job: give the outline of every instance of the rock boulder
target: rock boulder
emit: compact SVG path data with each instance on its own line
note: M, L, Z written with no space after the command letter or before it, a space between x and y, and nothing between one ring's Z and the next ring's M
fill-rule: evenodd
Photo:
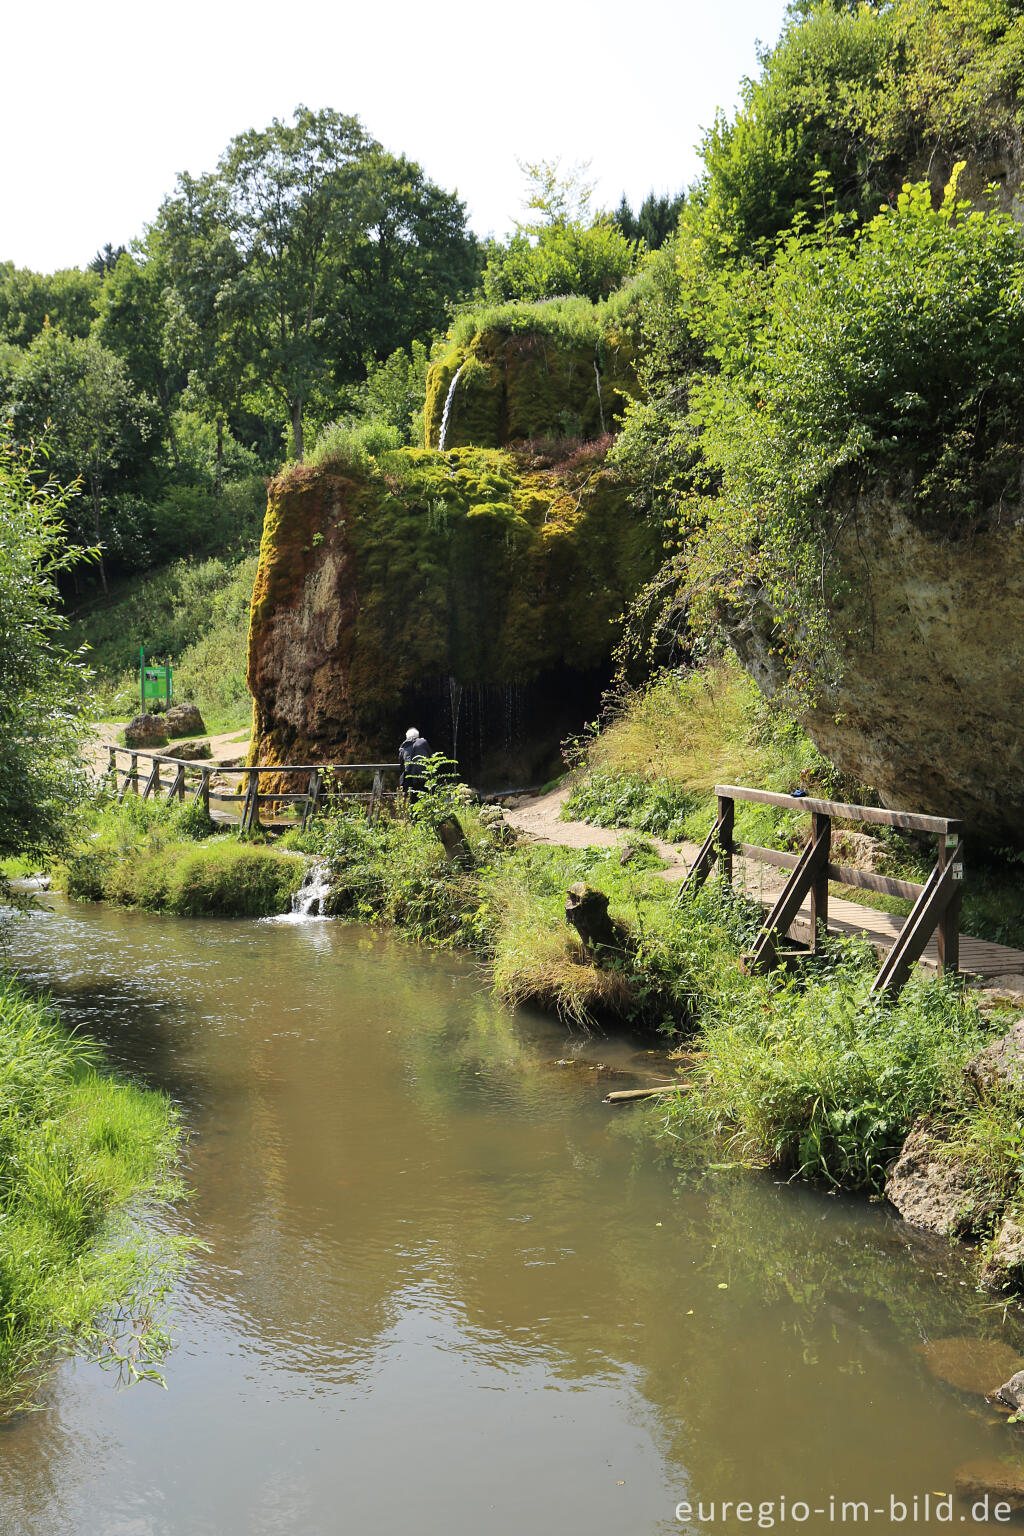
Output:
M165 714L167 735L172 738L202 734L206 732L206 727L198 707L192 703L184 702L172 706Z
M898 1159L890 1171L884 1192L889 1201L910 1225L946 1236L966 1236L976 1234L992 1219L993 1207L979 1191L967 1168L946 1153L943 1145L925 1127L917 1126L908 1134Z
M164 716L147 713L136 716L125 728L125 742L127 747L150 750L166 745L168 741Z

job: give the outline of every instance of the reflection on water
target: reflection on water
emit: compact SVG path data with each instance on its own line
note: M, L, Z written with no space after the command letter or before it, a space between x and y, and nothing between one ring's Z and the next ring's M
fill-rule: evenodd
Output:
M54 911L17 927L14 959L29 980L53 990L67 1018L103 1038L119 1064L172 1092L186 1108L193 1201L172 1219L208 1243L182 1287L166 1394L148 1385L117 1393L106 1375L82 1363L57 1368L44 1411L0 1431L0 1531L129 1536L310 1532L636 1536L682 1529L673 1516L679 1500L868 1499L950 1488L957 1464L1006 1449L984 1406L931 1379L915 1346L930 1338L997 1332L999 1321L954 1254L922 1252L879 1209L745 1177L684 1184L638 1132L636 1112L601 1106L610 1078L633 1081L636 1046L593 1041L571 1047L553 1021L496 1007L470 967L344 926L168 920L53 902Z

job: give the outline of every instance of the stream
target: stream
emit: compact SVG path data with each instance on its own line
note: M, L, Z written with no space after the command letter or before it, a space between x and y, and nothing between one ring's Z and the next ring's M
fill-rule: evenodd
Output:
M750 1522L708 1507L724 1500L758 1503L807 1504L809 1518L771 1516L778 1529L830 1530L829 1499L867 1501L876 1529L890 1529L889 1501L950 1491L960 1463L1007 1453L1012 1433L977 1398L959 1394L929 1373L921 1346L941 1338L1013 1337L956 1252L918 1240L878 1206L728 1170L698 1180L677 1170L643 1128L643 1113L600 1103L607 1089L648 1083L659 1062L639 1041L570 1038L553 1019L497 1005L479 971L463 961L341 923L176 920L46 899L50 909L14 926L11 961L31 986L52 991L67 1021L100 1037L119 1066L179 1100L190 1132L187 1179L195 1195L159 1220L206 1243L175 1292L166 1392L148 1382L124 1390L88 1361L58 1362L37 1411L0 1428L0 1532L14 1536L248 1536L287 1532L360 1536L649 1536L666 1531L744 1531ZM676 1519L682 1502L704 1502L705 1518Z

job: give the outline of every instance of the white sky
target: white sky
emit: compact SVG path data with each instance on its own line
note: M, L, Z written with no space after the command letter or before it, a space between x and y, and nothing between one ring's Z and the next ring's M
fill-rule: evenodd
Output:
M105 242L126 244L141 232L183 169L195 174L211 169L233 135L291 115L298 102L354 114L388 149L419 161L431 178L467 201L471 225L480 234L505 232L520 209L523 188L515 157L591 160L599 203L613 207L624 189L636 207L649 190L676 191L696 174L696 143L718 107L734 108L741 78L756 69L755 40L776 40L785 0L597 0L571 6L563 0L518 0L500 7L477 0L388 0L278 0L104 0L97 6L75 0L5 6L0 124L3 149L0 258L43 271L86 263Z

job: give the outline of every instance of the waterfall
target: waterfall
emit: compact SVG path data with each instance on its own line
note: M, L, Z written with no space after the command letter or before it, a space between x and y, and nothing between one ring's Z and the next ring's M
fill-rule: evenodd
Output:
M451 757L457 760L457 751L458 731L463 689L462 685L450 674L448 680L451 727Z
M465 364L465 360L458 368L451 381L445 401L439 433L438 450L442 454L445 450L445 443L450 414L457 383Z
M325 902L330 893L326 865L321 862L314 862L308 867L299 890L291 897L291 910L286 920L296 921L325 916Z
M599 406L601 433L605 436L606 430L605 418L603 410L603 402L601 384L601 377L596 356L595 355L594 366L597 394Z

